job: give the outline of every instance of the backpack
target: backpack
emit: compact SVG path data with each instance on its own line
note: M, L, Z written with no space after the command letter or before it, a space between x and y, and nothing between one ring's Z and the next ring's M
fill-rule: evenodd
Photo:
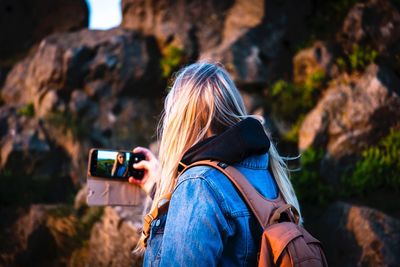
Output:
M247 180L237 169L222 162L207 160L200 160L189 165L179 174L181 175L188 169L195 166L204 165L210 166L219 170L230 180L239 191L244 199L264 230L261 239L261 248L258 254L258 267L271 266L296 266L300 267L305 266L309 267L328 266L322 247L321 243L316 239L301 226L298 224L299 220L299 212L291 205L285 203L280 193L277 199L271 200L265 199ZM149 236L151 221L163 213L168 209L170 193L160 200L165 202L145 217L143 229L143 235Z

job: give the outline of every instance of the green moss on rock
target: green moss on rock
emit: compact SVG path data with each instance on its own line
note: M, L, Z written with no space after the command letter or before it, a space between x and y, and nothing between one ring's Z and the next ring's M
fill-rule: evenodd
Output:
M305 116L316 104L321 92L321 88L324 86L325 78L325 74L321 69L308 75L302 84L296 84L282 80L276 81L270 88L270 94L268 98L268 104L271 108L272 115L277 118L291 125L290 129L283 136L283 140L291 142L297 142L298 138L298 132Z
M300 170L293 173L291 179L297 196L302 204L324 205L328 203L334 196L334 192L333 187L328 184L323 180L321 178L319 174L320 164L324 154L324 150L317 150L313 148L309 148L302 153L300 159Z
M35 113L34 107L33 103L29 103L21 107L17 110L17 114L20 116L30 117L34 117Z
M361 195L366 194L378 189L383 189L392 192L400 192L400 129L392 129L388 135L382 139L378 144L363 151L361 160L356 165L353 171L342 178L342 182L346 187L349 195Z
M160 61L160 66L162 70L162 75L165 79L166 78L170 77L174 70L175 71L183 62L183 60L185 56L185 53L183 49L176 47L172 45L168 45L163 49L162 54L163 56Z

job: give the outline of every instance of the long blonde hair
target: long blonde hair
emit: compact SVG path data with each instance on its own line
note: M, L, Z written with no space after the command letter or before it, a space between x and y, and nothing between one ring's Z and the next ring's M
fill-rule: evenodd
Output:
M185 67L177 74L172 87L165 100L164 109L158 130L158 137L160 141L159 157L160 165L159 179L157 183L156 191L151 209L154 209L161 196L172 191L176 184L178 174L177 170L179 162L187 149L206 138L208 131L218 135L225 129L248 117L255 117L263 122L262 118L247 114L241 95L227 72L221 65L204 62L199 62ZM270 164L272 171L284 200L292 205L300 212L299 204L290 181L287 167L284 161L279 155L272 141L269 151Z
M116 155L113 166L111 172L111 176L115 176L117 173L116 173L121 166L125 166L126 162L126 157L125 153L119 152ZM124 164L120 164L118 158L119 156L123 156L124 160ZM128 169L126 167L125 173L124 171L123 177L125 177L127 173Z

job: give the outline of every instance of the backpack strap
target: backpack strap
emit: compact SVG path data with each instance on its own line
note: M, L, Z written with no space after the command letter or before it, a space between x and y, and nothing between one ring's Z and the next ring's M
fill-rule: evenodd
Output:
M294 215L291 219L298 223L298 212L293 206L288 204L284 205L285 203L280 194L276 200L268 200L261 195L236 168L233 167L224 163L210 160L200 160L189 165L185 165L183 170L180 172L178 177L191 167L203 165L213 167L223 173L234 185L237 188L262 227L264 229L269 225L278 221L281 213L291 209ZM142 244L146 247L148 238L150 234L150 230L152 221L161 215L167 212L172 192L171 192L163 196L162 196L154 210L145 216L143 224L143 231L142 233L144 242ZM283 205L285 207L278 208Z
M196 166L203 165L210 166L217 169L230 179L229 180L235 185L236 189L237 188L259 222L264 230L269 224L269 220L274 210L280 205L284 204L284 202L280 196L275 200L268 200L261 195L236 168L233 167L224 163L210 160L201 160L194 163L186 167L180 174L180 175L189 168ZM274 204L277 200L278 203Z
M143 225L142 233L142 237L143 237L141 241L143 247L147 247L147 241L150 234L151 226L152 221L157 218L161 215L167 212L167 211L169 207L169 201L171 197L172 193L171 192L162 196L159 200L157 204L155 209L151 210L144 218Z

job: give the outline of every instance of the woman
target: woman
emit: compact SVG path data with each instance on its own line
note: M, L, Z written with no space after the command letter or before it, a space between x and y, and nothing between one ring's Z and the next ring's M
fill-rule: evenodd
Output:
M286 202L291 204L299 210L299 205L292 186L289 180L286 165L269 139L260 121L246 113L242 98L226 70L217 64L197 63L188 66L179 72L165 101L165 108L161 119L159 161L148 149L139 147L134 149L135 153L144 153L147 159L136 164L135 168L145 169L145 177L141 182L130 177L129 182L141 185L150 195L152 184L156 183L153 205L165 194L173 191L168 212L152 222L144 258L144 265L188 266L193 263L197 266L211 266L220 265L233 266L256 265L262 229L234 186L220 171L207 166L197 166L189 169L179 176L182 167L200 159L215 159L232 165L244 174L249 181L266 199L277 199L279 191Z
M126 177L127 175L128 170L125 164L125 153L119 152L118 152L115 159L112 170L111 171L111 176L114 177Z

